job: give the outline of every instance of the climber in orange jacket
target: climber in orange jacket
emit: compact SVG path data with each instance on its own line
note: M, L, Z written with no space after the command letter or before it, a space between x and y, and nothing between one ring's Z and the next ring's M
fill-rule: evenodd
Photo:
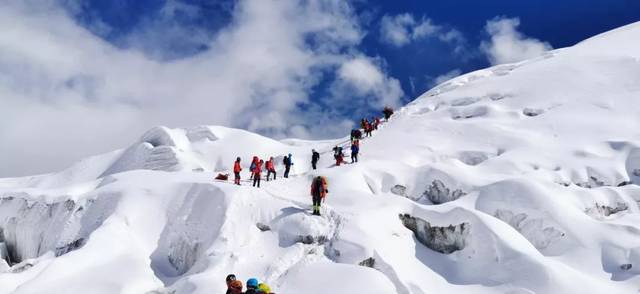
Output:
M326 178L322 176L318 176L313 179L311 186L311 192L313 207L313 215L320 216L320 211L321 203L324 199L329 191L328 190L328 184Z

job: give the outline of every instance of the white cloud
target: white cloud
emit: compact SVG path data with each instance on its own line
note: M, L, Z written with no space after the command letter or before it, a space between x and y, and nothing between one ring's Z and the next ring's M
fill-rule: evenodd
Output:
M433 80L432 85L432 86L436 86L441 84L461 75L462 71L458 69L455 69L448 72L438 76Z
M464 36L457 30L434 24L432 20L424 17L421 20L417 21L412 14L405 13L392 16L386 15L381 19L380 28L380 37L382 42L390 44L399 47L405 46L414 41L431 37L435 37L443 42L455 44L460 47L465 41Z
M396 46L399 47L403 46L411 42L412 34L410 30L415 24L415 20L411 14L406 13L404 14L400 14L393 17L386 15L382 17L380 32L382 40L383 41Z
M339 70L339 79L334 84L332 89L336 100L344 100L348 97L366 97L361 101L379 108L387 105L392 106L398 106L404 93L397 79L388 77L382 70L379 60L376 65L376 60L361 56L357 56L343 63ZM355 103L354 100L349 103Z
M361 56L356 47L361 41L363 33L349 4L340 0L286 1L245 0L237 2L231 24L221 30L208 44L210 49L191 57L170 61L161 61L144 54L138 49L120 49L95 36L75 22L52 0L29 1L10 0L0 2L0 143L0 176L16 175L55 170L85 156L126 146L147 129L155 125L182 126L206 124L219 124L245 128L276 136L296 135L317 136L334 135L341 130L309 127L317 121L341 121L340 126L349 123L333 111L316 106L307 95L327 72L341 75L344 62L351 64L353 56ZM348 74L374 101L395 103L402 94L398 81L389 77L375 65L378 77L373 79L365 64L361 73L357 67ZM139 28L140 34L131 37L144 44L148 28ZM177 9L191 8L174 6L166 7L164 12L170 14ZM296 107L305 104L311 111L302 112ZM339 76L340 84L345 77Z
M431 36L439 32L441 29L440 27L433 24L432 23L430 19L423 19L421 23L416 23L416 24L412 29L412 38L415 39L419 39Z
M368 59L364 58L355 58L342 64L342 65L339 71L339 76L353 85L361 92L365 93L378 86L383 83L384 76L380 70Z
M529 38L517 31L520 21L518 18L497 18L486 22L485 30L491 37L490 41L486 41L481 44L481 50L485 53L492 64L496 64L511 63L520 61L539 56L552 48L549 44L533 38Z

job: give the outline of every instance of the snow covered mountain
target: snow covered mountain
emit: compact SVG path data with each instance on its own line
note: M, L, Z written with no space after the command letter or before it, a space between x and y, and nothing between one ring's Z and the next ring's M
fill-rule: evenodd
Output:
M636 293L640 286L640 23L636 23L521 63L502 65L468 74L439 85L400 110L370 138L362 142L360 163L334 167L330 153L331 146L348 143L348 138L325 141L274 140L240 130L217 127L200 127L183 129L153 128L128 148L84 160L58 173L20 178L0 179L0 282L0 293L224 293L224 276L234 272L241 278L256 277L269 283L275 293ZM230 170L236 156L242 157L246 172L251 156L274 157L278 164L287 153L293 153L293 176L278 180L264 183L260 189L212 180L217 173ZM309 184L314 175L327 175L330 191L322 217L310 216ZM318 171L310 170L310 149L323 151Z

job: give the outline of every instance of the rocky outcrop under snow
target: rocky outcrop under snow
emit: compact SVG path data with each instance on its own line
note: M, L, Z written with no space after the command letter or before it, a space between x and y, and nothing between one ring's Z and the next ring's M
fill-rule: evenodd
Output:
M453 190L445 186L443 182L439 180L434 180L428 188L423 194L423 198L424 197L428 198L433 204L440 204L456 200L463 196L468 194L460 189Z
M454 225L450 225L445 227L433 226L427 221L407 214L401 214L399 217L405 227L414 232L416 239L425 246L435 251L445 254L449 254L465 248L467 238L471 227L469 223L463 223Z

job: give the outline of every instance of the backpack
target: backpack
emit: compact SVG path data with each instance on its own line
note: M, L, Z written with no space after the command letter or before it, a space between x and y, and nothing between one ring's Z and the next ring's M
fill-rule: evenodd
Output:
M314 179L312 186L312 195L317 195L323 198L326 194L326 181L324 177L319 176Z
M285 156L283 159L283 164L285 165L289 165L289 160L288 156Z
M256 167L256 163L254 162L253 161L250 167L250 171L254 171Z

